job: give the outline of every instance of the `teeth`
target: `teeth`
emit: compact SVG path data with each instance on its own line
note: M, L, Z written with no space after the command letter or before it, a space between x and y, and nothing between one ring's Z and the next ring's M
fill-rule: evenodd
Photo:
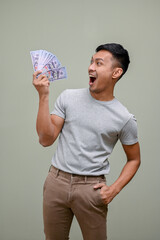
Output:
M89 77L93 83L96 79L96 76L89 75Z

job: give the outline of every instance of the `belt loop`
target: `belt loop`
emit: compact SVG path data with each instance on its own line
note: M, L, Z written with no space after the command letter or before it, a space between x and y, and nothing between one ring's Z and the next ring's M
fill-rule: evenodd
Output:
M59 173L59 171L61 170L57 169L56 175L56 179L58 177Z
M85 183L87 183L87 176L85 176Z
M50 170L51 172L52 164L49 168L48 172L50 172Z

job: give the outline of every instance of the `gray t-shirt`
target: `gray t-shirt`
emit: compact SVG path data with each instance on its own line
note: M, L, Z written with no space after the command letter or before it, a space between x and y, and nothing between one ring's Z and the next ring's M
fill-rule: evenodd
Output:
M64 125L60 134L56 151L52 159L52 164L57 168L70 173L84 175L91 175L96 176L109 173L110 168L108 159L118 139L120 139L121 143L127 145L132 145L138 141L137 134L137 125L135 117L131 114L128 111L116 98L110 101L101 101L97 100L91 96L89 89L68 89L62 92L56 101L54 111L50 113L65 119Z

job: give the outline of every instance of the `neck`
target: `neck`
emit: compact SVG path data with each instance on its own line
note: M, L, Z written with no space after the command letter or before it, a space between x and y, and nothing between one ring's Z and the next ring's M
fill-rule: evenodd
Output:
M102 101L110 101L114 99L113 91L112 93L108 93L106 94L107 93L98 92L94 92L90 90L90 92L91 96L97 100Z

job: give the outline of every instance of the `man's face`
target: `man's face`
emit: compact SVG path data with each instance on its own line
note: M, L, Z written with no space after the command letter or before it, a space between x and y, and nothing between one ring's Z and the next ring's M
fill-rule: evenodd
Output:
M88 69L89 77L89 81L90 91L93 92L98 93L103 92L112 87L113 87L113 81L112 76L114 71L115 61L115 60L110 52L105 50L101 50L92 56L90 65Z

